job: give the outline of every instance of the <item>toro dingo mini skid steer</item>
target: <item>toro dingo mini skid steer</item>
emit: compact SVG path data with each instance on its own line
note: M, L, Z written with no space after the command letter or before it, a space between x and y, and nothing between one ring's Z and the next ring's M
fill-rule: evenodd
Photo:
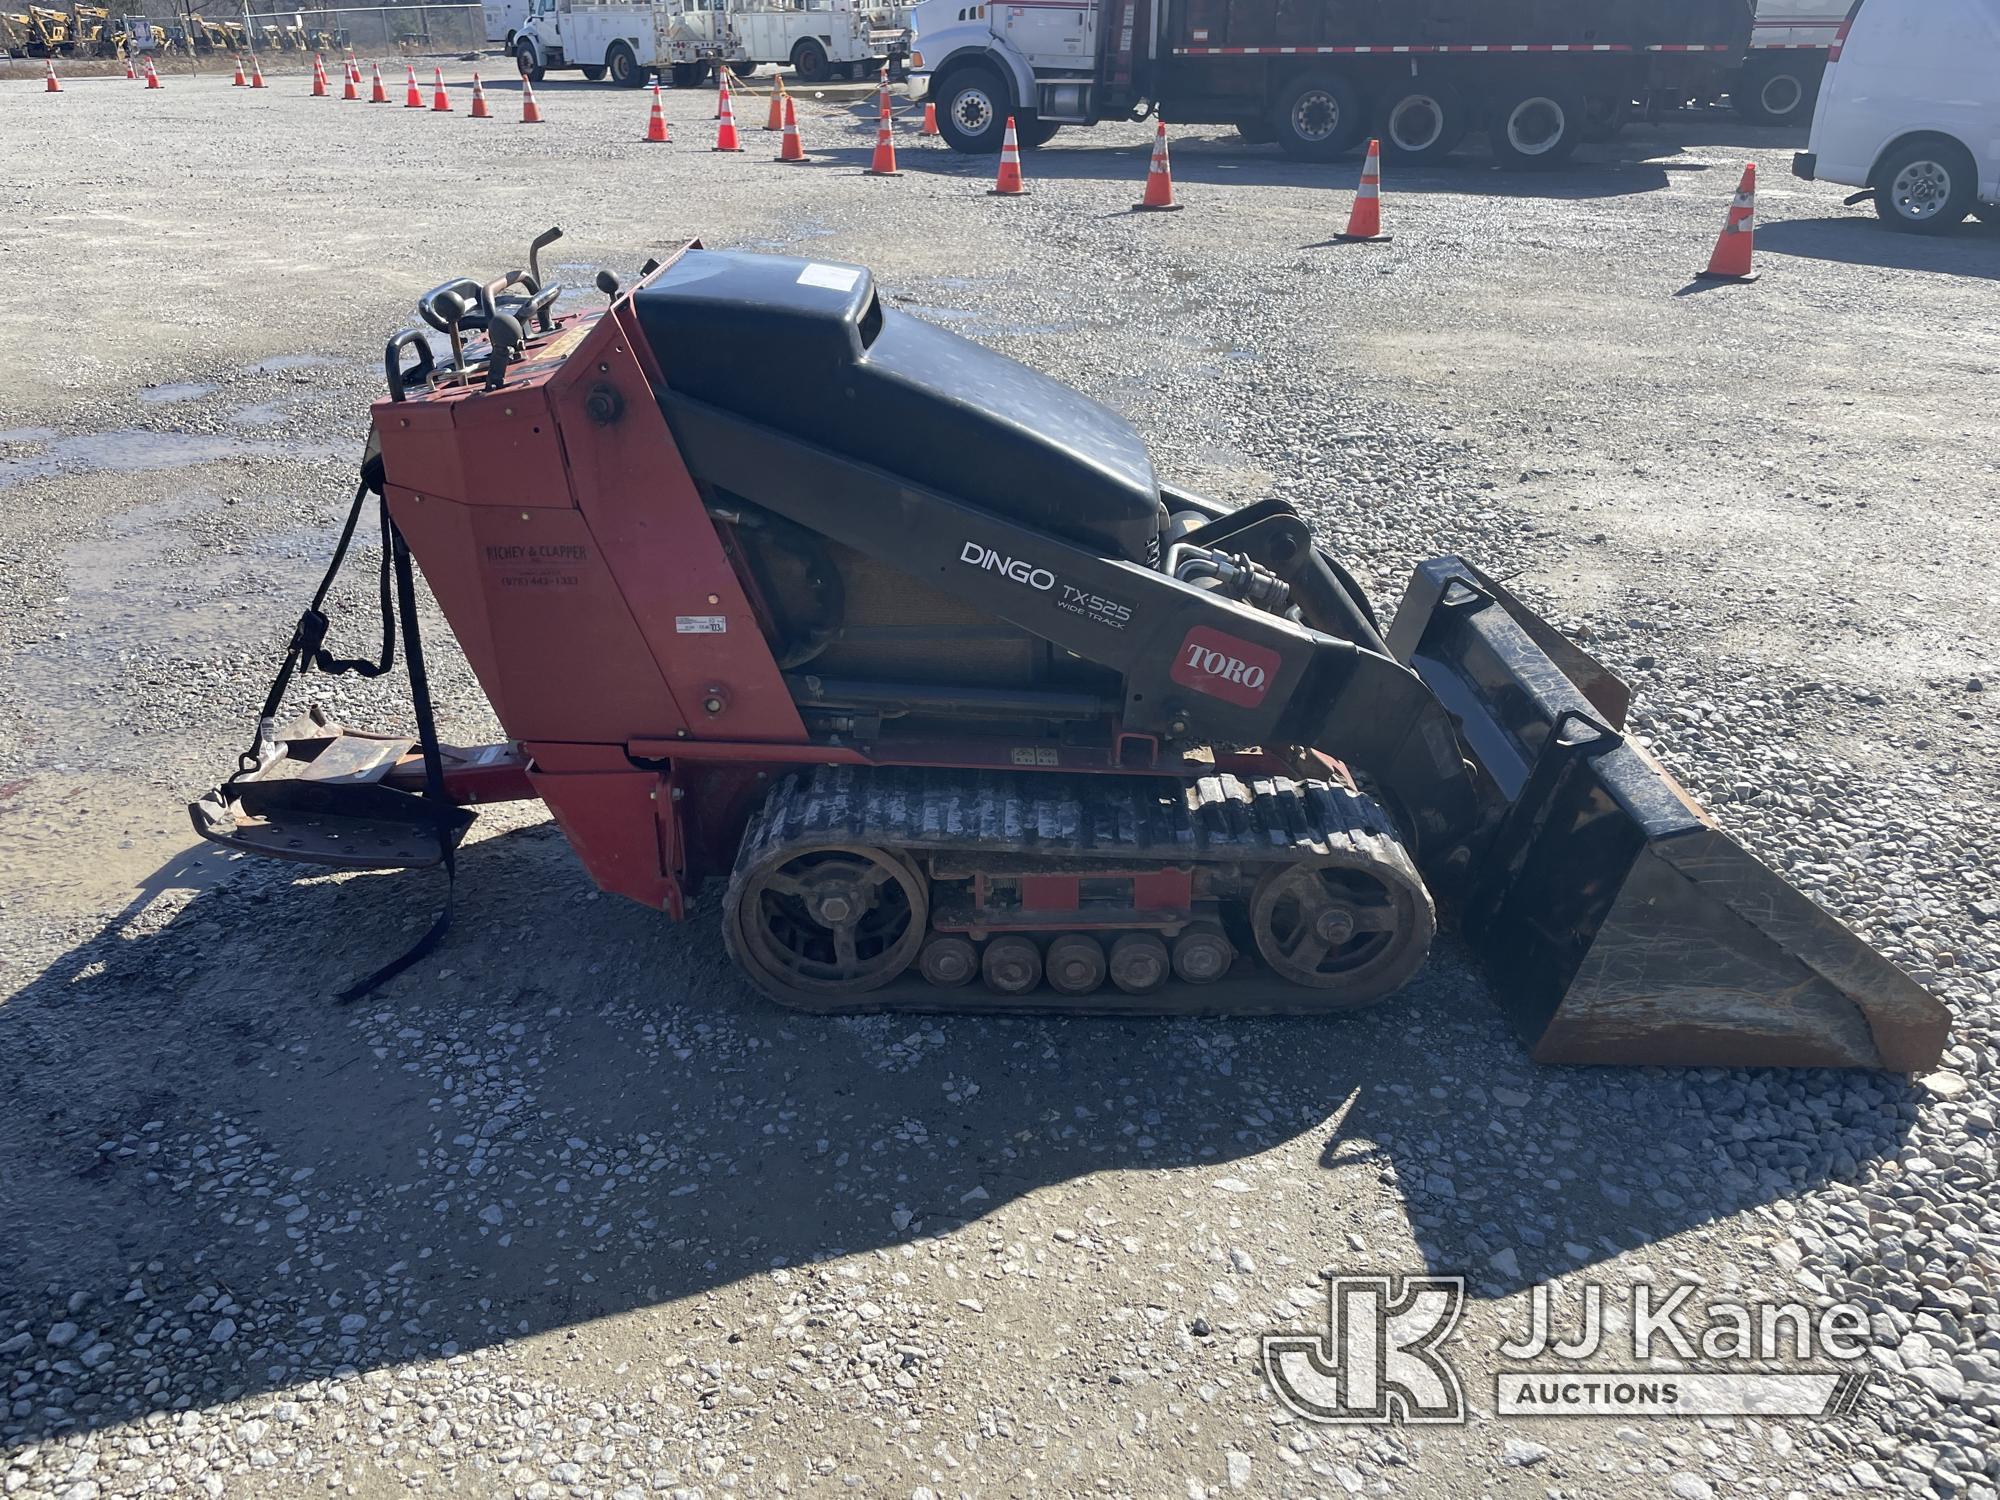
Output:
M624 290L604 273L605 307L558 318L538 268L434 288L419 304L429 327L396 335L348 536L371 493L382 497L385 616L399 595L420 735L402 740L277 719L293 668L386 668L331 659L315 599L236 775L191 808L200 833L238 850L359 869L448 863L476 802L540 797L599 886L678 917L700 881L723 881L721 922L730 953L764 994L799 1007L1324 1014L1380 1001L1418 972L1442 913L1462 929L1537 1059L1560 1062L1928 1067L1941 1053L1947 1016L1937 1000L1727 837L1624 732L1625 686L1476 568L1453 557L1422 563L1386 631L1347 572L1277 500L1230 510L1161 482L1134 430L1105 408L1015 362L883 305L865 269L687 246ZM511 740L475 751L436 744L414 626L414 555Z

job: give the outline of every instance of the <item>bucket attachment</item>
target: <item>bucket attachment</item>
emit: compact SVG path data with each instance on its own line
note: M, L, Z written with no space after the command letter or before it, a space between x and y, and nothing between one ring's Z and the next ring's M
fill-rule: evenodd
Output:
M1729 837L1622 728L1630 696L1623 683L1491 579L1457 558L1421 564L1389 633L1390 652L1417 672L1452 717L1475 769L1482 810L1469 868L1426 870L1441 895L1459 908L1463 930L1495 980L1499 998L1539 1062L1719 1066L1846 1066L1920 1072L1939 1062L1949 1018L1941 1002Z
M304 718L262 756L260 769L221 785L187 807L197 834L242 853L351 870L377 870L432 867L442 862L444 841L454 848L474 820L474 813L461 807L441 807L418 794L382 782L413 752L415 741L346 731Z

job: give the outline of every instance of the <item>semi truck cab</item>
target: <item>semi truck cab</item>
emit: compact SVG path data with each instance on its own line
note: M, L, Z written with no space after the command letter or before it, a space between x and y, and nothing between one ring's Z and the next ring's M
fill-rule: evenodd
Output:
M1008 115L1015 115L1022 145L1041 145L1063 123L1088 124L1103 118L1097 91L1100 7L1095 0L1030 0L1021 4L992 5L962 0L925 0L911 11L915 35L909 87L912 97L937 102L940 132L954 149L977 153L998 152Z

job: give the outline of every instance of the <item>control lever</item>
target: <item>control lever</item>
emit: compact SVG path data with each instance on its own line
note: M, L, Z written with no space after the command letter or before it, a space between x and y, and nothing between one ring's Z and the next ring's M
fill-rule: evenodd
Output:
M518 357L525 348L526 338L520 322L510 314L497 311L489 315L487 332L490 348L485 385L487 391L499 389L503 383L505 371L511 356Z
M599 269L593 281L598 290L605 294L608 301L615 302L621 290L621 284L616 274L607 269Z
M462 374L465 366L464 346L460 323L470 309L467 300L457 288L471 283L462 282L434 289L423 298L420 308L426 318L447 333L452 347L454 373Z
M427 323L441 333L450 333L453 319L444 316L439 306L439 299L446 293L455 294L459 300L459 310L456 316L462 318L474 304L480 302L482 289L478 283L467 277L457 277L432 289L418 298L418 311Z
M563 237L563 232L559 226L551 226L531 242L529 254L530 269L539 288L547 284L540 267L539 256L541 250Z

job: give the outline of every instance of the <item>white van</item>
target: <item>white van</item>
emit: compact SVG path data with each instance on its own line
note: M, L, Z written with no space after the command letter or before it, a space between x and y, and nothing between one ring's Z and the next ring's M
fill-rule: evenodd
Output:
M1797 177L1850 185L1872 192L1879 216L1893 227L1918 233L1944 233L1974 212L1990 222L2000 222L2000 0L1856 0L1828 55L1806 152L1795 155L1793 170Z

